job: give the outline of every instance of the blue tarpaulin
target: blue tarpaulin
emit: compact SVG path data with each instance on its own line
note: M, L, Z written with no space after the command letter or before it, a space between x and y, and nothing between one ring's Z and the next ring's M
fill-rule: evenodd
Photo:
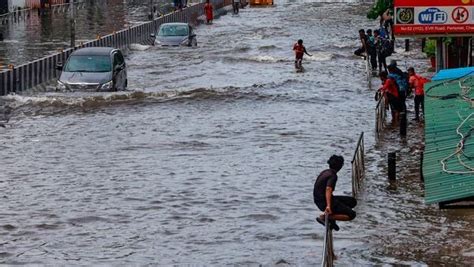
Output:
M474 67L468 67L464 68L460 68L450 69L440 70L436 75L432 77L432 81L437 81L449 79L455 79L474 74Z

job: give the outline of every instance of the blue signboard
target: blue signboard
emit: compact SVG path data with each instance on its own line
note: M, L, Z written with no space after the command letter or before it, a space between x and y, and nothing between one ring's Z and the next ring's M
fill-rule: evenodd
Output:
M445 12L437 8L429 8L424 11L420 12L418 16L419 23L424 24L443 24L447 22L448 20L448 14Z

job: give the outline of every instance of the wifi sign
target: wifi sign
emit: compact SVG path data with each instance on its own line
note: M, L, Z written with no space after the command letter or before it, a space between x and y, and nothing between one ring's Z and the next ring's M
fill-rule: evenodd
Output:
M448 18L448 14L445 12L437 8L429 8L424 11L419 13L418 18L419 22L422 24L443 24L447 22Z

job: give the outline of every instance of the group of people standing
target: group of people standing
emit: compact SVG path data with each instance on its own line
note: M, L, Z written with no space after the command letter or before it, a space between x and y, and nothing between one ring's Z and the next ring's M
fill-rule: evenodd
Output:
M376 71L378 66L379 70L379 74L382 84L376 94L376 99L383 97L387 107L390 108L392 115L392 126L398 125L401 112L407 112L406 98L414 93L415 121L420 121L420 107L424 113L424 100L425 90L424 85L430 81L430 80L416 73L414 67L409 67L406 72L402 71L397 65L396 61L392 60L388 66L385 59L393 53L394 43L394 39L393 32L388 30L394 23L388 10L381 15L380 28L376 30L360 30L359 34L362 46L354 52L356 56L368 56L372 67L372 71ZM337 155L332 155L327 162L329 166L329 168L321 172L316 179L313 190L313 196L314 202L318 208L323 213L316 217L316 221L325 226L326 215L331 229L338 231L339 227L335 221L352 221L356 216L354 209L357 205L356 199L350 196L341 196L333 195L338 178L337 173L342 169L344 162L344 157ZM306 51L300 39L294 47L296 58L295 65L299 58L301 59Z
M392 55L394 51L394 47L395 37L393 31L393 19L390 14L390 10L388 8L384 13L380 14L380 23L379 28L373 31L370 29L365 30L363 29L359 30L359 38L361 42L361 47L357 49L354 53L355 55L364 57L368 56L370 61L373 72L377 70L377 65L379 69L379 74L382 70L382 66L385 71L387 70L386 58Z
M392 61L388 67L388 71L380 71L379 76L382 82L382 85L377 92L376 99L379 97L383 97L387 107L390 108L392 116L392 126L397 126L399 121L401 111L406 113L406 98L414 93L415 118L412 120L420 121L420 107L424 113L424 96L425 94L424 85L430 81L429 79L417 74L413 67L409 67L405 73L397 67L396 61Z
M388 66L386 62L387 57L391 56L394 52L395 37L392 29L393 23L393 19L388 9L380 15L380 21L379 28L373 31L369 29L365 31L364 29L359 30L359 38L361 42L361 46L354 52L355 55L369 58L373 74L378 69L379 76L382 82L382 85L376 95L376 99L382 96L390 109L392 114L392 125L397 126L401 112L406 112L406 100L409 95L414 94L415 110L415 116L414 120L420 121L420 108L424 112L424 86L429 80L417 74L412 66L405 72L398 68L395 60L392 60Z
M379 73L383 70L387 71L387 67L386 58L392 55L394 51L394 39L389 39L387 32L384 27L380 27L380 28L373 31L370 28L365 31L363 29L359 30L359 36L361 43L361 47L357 49L354 53L355 55L364 57L368 56L371 64L372 71L376 71L378 66Z

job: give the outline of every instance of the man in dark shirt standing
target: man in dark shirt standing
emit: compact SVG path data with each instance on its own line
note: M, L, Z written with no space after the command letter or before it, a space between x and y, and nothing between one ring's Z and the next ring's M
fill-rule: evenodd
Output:
M331 228L337 231L340 230L335 221L337 220L344 221L348 221L352 220L357 216L353 208L358 204L355 198L348 196L333 196L332 194L335 189L338 177L337 176L337 172L342 168L344 161L343 156L333 155L328 161L329 169L322 171L317 178L314 186L313 195L314 201L318 208L325 213L316 218L318 222L324 225L325 218L325 214L329 215L329 220L331 224Z
M367 56L367 36L364 29L360 29L359 32L359 36L361 43L361 47L356 50L355 50L354 54L357 56L363 56L365 60L365 56Z

